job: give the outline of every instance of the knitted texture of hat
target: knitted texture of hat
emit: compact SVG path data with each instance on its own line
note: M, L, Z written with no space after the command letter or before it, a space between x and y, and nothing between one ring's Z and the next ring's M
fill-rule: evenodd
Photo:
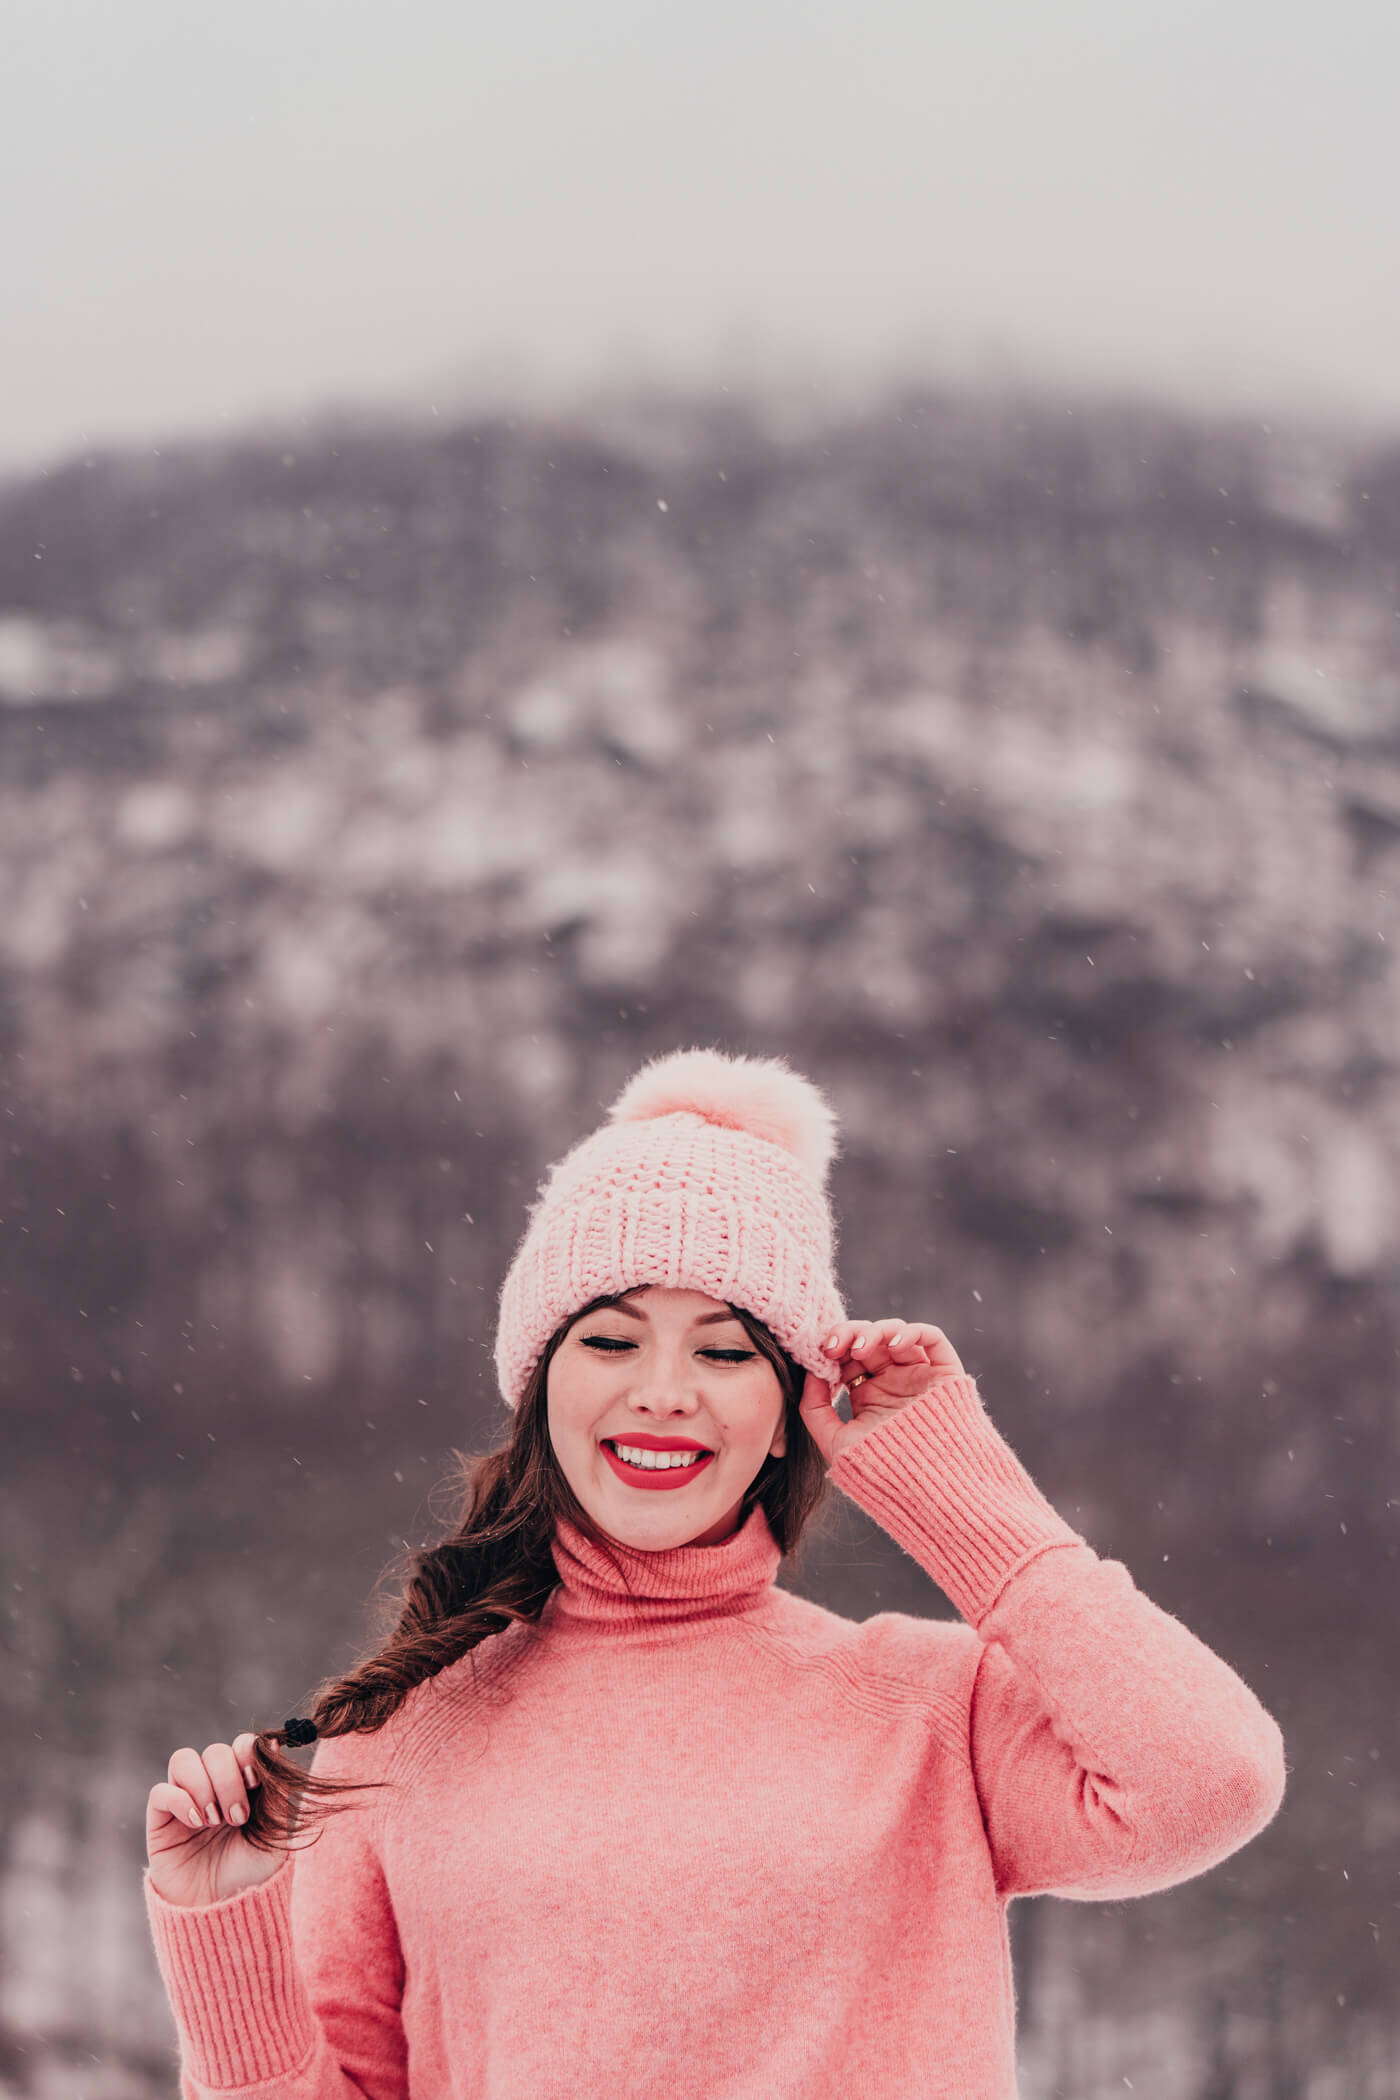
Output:
M761 1320L796 1361L836 1385L841 1371L821 1345L846 1312L834 1276L835 1233L824 1182L836 1149L836 1117L818 1088L779 1059L732 1057L713 1049L690 1049L657 1058L634 1075L609 1111L609 1120L553 1165L530 1210L528 1225L502 1285L495 1349L500 1390L513 1409L554 1330L594 1298L648 1285L691 1289L745 1308Z

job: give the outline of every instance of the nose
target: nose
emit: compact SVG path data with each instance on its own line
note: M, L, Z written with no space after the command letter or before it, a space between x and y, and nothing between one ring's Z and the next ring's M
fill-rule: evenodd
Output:
M696 1414L696 1407L692 1403L673 1401L660 1396L642 1395L633 1395L631 1404L638 1415L663 1426L687 1423Z
M701 1404L695 1372L682 1352L673 1360L658 1351L650 1365L637 1365L638 1375L630 1397L631 1404L638 1410L659 1420L684 1419L694 1415Z

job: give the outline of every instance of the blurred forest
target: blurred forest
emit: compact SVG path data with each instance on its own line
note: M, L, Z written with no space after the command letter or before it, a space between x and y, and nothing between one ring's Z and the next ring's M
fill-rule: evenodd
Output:
M1400 440L964 389L786 420L728 397L629 401L561 419L319 424L172 450L81 454L0 489L0 1551L11 1643L0 1689L0 2093L64 2100L171 2100L175 2043L141 1914L144 1797L174 1748L277 1722L369 1639L387 1564L445 1523L451 1455L504 1434L490 1362L495 1293L538 1180L647 1056L691 1042L788 1057L829 1092L845 1131L833 1187L849 1306L944 1324L1013 1445L1067 1517L1241 1671L1285 1729L1290 1793L1270 1831L1210 1876L1135 1904L1019 1903L1014 1918L1026 2100L1395 2100L1400 2094L1400 1406L1400 967ZM847 1615L951 1608L880 1530L837 1497L820 1534L782 1577Z

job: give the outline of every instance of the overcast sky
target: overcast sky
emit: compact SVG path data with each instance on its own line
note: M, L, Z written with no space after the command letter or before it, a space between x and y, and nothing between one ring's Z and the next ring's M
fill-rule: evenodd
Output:
M147 442L334 403L443 405L572 391L634 376L785 379L794 389L869 383L887 372L1034 377L1259 411L1299 409L1400 431L1400 9L1384 0L692 0L374 0L245 0L217 9L170 0L40 0L8 12L0 52L0 185L5 201L0 297L0 462L14 467L111 440Z

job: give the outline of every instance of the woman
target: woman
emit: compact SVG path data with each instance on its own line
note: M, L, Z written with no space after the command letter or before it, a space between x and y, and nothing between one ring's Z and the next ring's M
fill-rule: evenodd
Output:
M495 1357L513 1433L478 1466L458 1535L423 1555L387 1649L320 1693L310 1720L175 1754L148 1799L147 1913L182 2045L182 2094L378 2100L825 2100L858 2084L869 2100L1002 2100L1016 2091L1007 1904L1029 1892L1112 1899L1168 1887L1223 1860L1271 1820L1284 1791L1279 1729L1231 1669L1080 1538L1043 1497L994 1427L943 1330L920 1321L848 1319L836 1288L826 1183L836 1121L817 1088L782 1063L694 1050L647 1065L542 1186L502 1290ZM947 1592L965 1624L886 1613L852 1623L774 1584L830 1479L879 1522ZM276 1747L320 1737L310 1776Z

